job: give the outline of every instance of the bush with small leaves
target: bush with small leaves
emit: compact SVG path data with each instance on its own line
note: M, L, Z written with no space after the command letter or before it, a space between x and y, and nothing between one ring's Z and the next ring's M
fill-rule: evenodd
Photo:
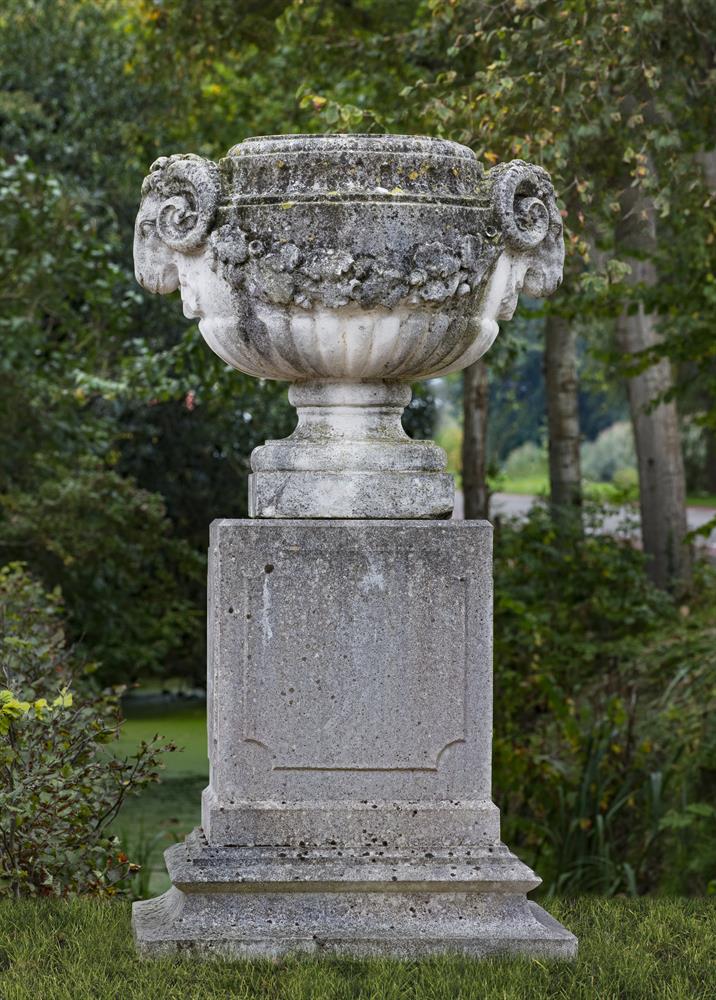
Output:
M119 736L121 687L99 691L92 682L93 665L80 662L75 652L66 645L61 614L62 606L59 592L48 593L16 563L0 569L0 896L91 894L105 896L125 892L128 878L138 869L122 851L109 829L126 797L158 779L162 753L175 749L173 744L160 745L157 738L143 742L129 758L114 757L108 746Z
M603 524L607 509L586 503L582 518L565 516L557 529L546 505L536 505L524 522L502 521L495 532L495 695L494 788L502 819L504 839L542 875L548 894L668 892L694 894L716 891L716 851L713 834L716 763L716 625L714 619L716 574L709 565L698 566L698 585L685 606L651 585L644 571L644 555L627 540L606 535Z

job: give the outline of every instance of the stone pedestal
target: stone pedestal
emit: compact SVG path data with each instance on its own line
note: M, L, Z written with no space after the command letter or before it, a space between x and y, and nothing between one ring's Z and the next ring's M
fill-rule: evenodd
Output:
M488 523L451 523L454 491L444 452L435 443L408 439L400 420L413 382L462 370L483 356L514 311L521 290L537 298L552 294L561 282L564 253L562 222L550 178L542 168L516 160L485 171L470 148L438 138L388 135L298 135L247 138L217 163L188 153L159 158L144 181L133 246L137 279L151 293L180 292L186 317L196 318L206 343L228 364L251 375L288 381L299 424L287 439L267 442L252 454L248 521L216 521L211 530L209 618L209 787L204 794L202 828L165 855L174 887L160 899L135 904L134 925L139 950L148 954L187 947L246 956L277 955L297 950L369 955L416 956L455 950L477 955L505 952L566 956L574 954L576 939L525 897L540 881L499 842L499 814L491 799L491 529Z
M212 776L203 797L202 828L165 853L173 888L158 899L135 903L133 922L138 947L144 955L189 948L247 957L274 956L295 951L412 957L455 950L476 956L505 952L568 957L576 952L576 939L525 896L540 880L499 841L499 812L491 801L492 625L491 527L487 522L257 519L213 522L211 534L209 582L209 752Z

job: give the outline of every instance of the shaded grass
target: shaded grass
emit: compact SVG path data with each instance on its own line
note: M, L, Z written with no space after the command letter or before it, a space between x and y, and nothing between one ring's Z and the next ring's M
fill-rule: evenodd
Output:
M183 776L208 776L208 766L206 724L206 705L202 701L187 705L169 704L165 707L154 705L144 707L131 705L127 708L128 716L123 723L121 737L111 748L114 753L120 756L133 753L142 739L148 740L158 734L165 741L172 740L181 749L165 756L165 767L164 774L167 778Z
M716 995L716 906L712 900L659 899L606 900L587 898L552 903L549 910L580 937L580 955L575 963L541 960L486 960L477 962L454 956L420 961L363 960L302 958L250 963L225 961L198 962L189 958L139 961L133 951L128 903L98 903L90 900L5 902L0 907L0 997L4 1000L105 1000L147 998L154 1000L223 1000L227 998L285 1000L499 1000L543 998L558 1000L712 1000Z
M132 715L123 722L121 739L111 747L118 756L133 754L142 739L149 740L157 733L163 740L175 742L180 750L164 755L165 766L159 783L150 786L139 795L126 800L113 826L113 831L119 835L123 849L133 862L141 864L143 872L132 880L132 892L141 897L155 895L164 891L170 885L163 861L163 851L173 843L184 838L194 827L200 824L201 792L208 783L208 771L205 703L187 705L147 706L129 706Z
M697 495L687 497L688 506L712 508L716 509L716 494L701 494Z

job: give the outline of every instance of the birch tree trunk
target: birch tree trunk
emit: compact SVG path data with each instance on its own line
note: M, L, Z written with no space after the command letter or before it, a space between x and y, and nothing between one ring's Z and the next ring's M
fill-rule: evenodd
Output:
M578 407L577 347L576 335L570 321L559 316L549 315L546 322L544 360L549 446L550 500L554 511L581 507L580 433Z
M464 501L464 519L487 519L489 514L489 495L487 481L487 461L488 375L487 368L481 360L464 369L463 378L463 432L462 455L462 481Z
M674 402L663 402L652 408L653 401L674 386L669 359L663 359L628 380L628 394L637 454L639 477L642 539L650 576L660 588L678 588L688 586L691 579L691 553L684 539L687 529L685 477L677 410ZM627 310L617 319L616 330L619 350L626 355L637 355L657 345L660 339L655 314L648 312L636 286L654 286L658 278L651 256L656 246L656 215L653 202L632 186L625 188L620 198L621 216L615 231L617 254L631 264L632 272L626 281L634 287L633 312Z

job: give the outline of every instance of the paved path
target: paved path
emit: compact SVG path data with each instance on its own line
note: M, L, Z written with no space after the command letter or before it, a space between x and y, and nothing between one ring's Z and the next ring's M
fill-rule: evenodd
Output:
M491 499L491 517L525 517L538 497L530 495L495 493ZM638 534L638 506L617 507L605 520L605 531L610 534ZM704 507L688 507L687 512L689 530L695 530L716 517L716 508ZM698 537L697 544L701 547L706 547L710 555L716 556L716 527L708 537ZM455 518L463 519L463 497L461 491L456 491Z

